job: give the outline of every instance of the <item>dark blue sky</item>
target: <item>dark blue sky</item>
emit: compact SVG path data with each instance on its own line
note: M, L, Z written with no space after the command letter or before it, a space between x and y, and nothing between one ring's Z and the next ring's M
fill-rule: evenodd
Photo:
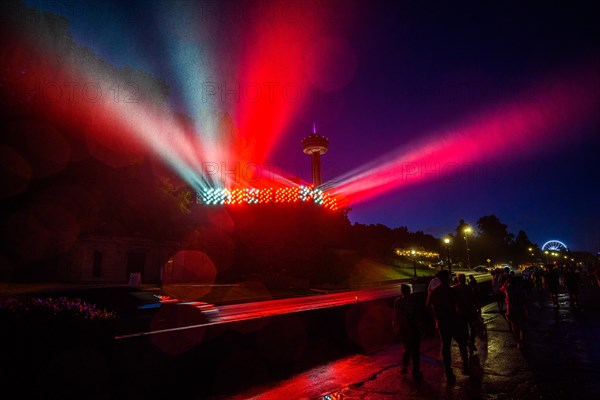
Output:
M544 2L504 2L492 4L485 2L439 5L432 2L340 2L337 25L330 30L350 47L356 65L341 64L339 76L350 76L348 82L331 95L310 100L297 114L270 157L271 161L295 166L305 180L310 180L309 161L299 147L299 140L310 131L313 120L320 132L330 138L330 150L323 158L325 181L378 158L392 150L453 127L508 99L520 98L524 90L543 82L559 81L580 68L597 65L600 60L600 14L589 4L555 6ZM541 137L538 150L521 156L516 152L488 163L484 157L477 167L481 174L449 176L399 188L351 206L350 220L363 223L381 223L391 227L402 226L438 235L453 231L461 218L474 225L480 216L495 214L516 234L521 228L539 245L550 239L560 239L573 249L600 251L600 160L600 124L597 116L565 128L548 143ZM62 15L70 21L74 39L117 66L127 65L150 72L170 84L172 100L178 107L185 103L174 82L178 79L163 61L172 47L164 44L164 29L174 29L182 15L173 12L181 2L66 1L26 0L27 5ZM219 17L220 30L209 38L209 45L222 51L223 43L235 43L240 21L228 14ZM179 33L203 23L201 16L188 15L180 22ZM175 39L185 41L186 37L180 34Z

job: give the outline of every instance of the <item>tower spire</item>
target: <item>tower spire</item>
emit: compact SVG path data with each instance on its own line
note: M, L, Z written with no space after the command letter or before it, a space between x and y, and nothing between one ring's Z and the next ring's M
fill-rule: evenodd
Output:
M313 121L313 133L301 140L304 153L311 156L312 175L313 185L316 187L320 186L322 182L321 175L321 169L320 156L326 153L329 145L329 141L327 138L316 133L316 125Z

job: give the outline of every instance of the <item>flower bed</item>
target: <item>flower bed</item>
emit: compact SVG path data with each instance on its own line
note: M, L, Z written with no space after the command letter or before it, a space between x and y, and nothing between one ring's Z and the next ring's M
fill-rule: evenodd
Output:
M109 350L114 338L115 314L98 308L81 300L63 297L56 298L46 297L31 297L29 298L7 298L0 301L0 324L3 328L0 334L0 350L7 359L21 364L50 359L67 350L83 346L89 347L102 351Z

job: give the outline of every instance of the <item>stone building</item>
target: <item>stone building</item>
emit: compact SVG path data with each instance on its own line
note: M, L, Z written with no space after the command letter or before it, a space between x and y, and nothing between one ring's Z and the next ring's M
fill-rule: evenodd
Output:
M150 239L135 237L112 237L90 236L62 244L62 256L59 263L59 273L66 282L93 283L128 283L131 273L140 273L142 283L160 283L162 279L163 268L167 262L178 250L178 243L172 242L161 242Z

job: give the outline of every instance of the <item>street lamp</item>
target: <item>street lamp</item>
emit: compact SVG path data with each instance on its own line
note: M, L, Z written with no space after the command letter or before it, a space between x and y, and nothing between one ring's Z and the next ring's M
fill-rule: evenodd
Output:
M464 235L466 245L467 259L467 270L470 270L470 251L468 243L468 234L472 232L472 228L470 226L466 226L464 229L464 231L465 237Z
M449 251L451 239L447 237L443 239L446 246L447 256L448 268L451 275L451 270L450 253L450 249Z
M533 253L534 249L532 247L528 247L528 249L527 249L530 261L531 266L533 266L536 260L535 261L534 251Z
M544 252L546 260L546 264L548 264L549 260L548 262L548 255L549 253L546 249Z
M414 275L415 279L417 277L416 266L416 252L415 250L411 250L411 253L413 257L413 263Z

